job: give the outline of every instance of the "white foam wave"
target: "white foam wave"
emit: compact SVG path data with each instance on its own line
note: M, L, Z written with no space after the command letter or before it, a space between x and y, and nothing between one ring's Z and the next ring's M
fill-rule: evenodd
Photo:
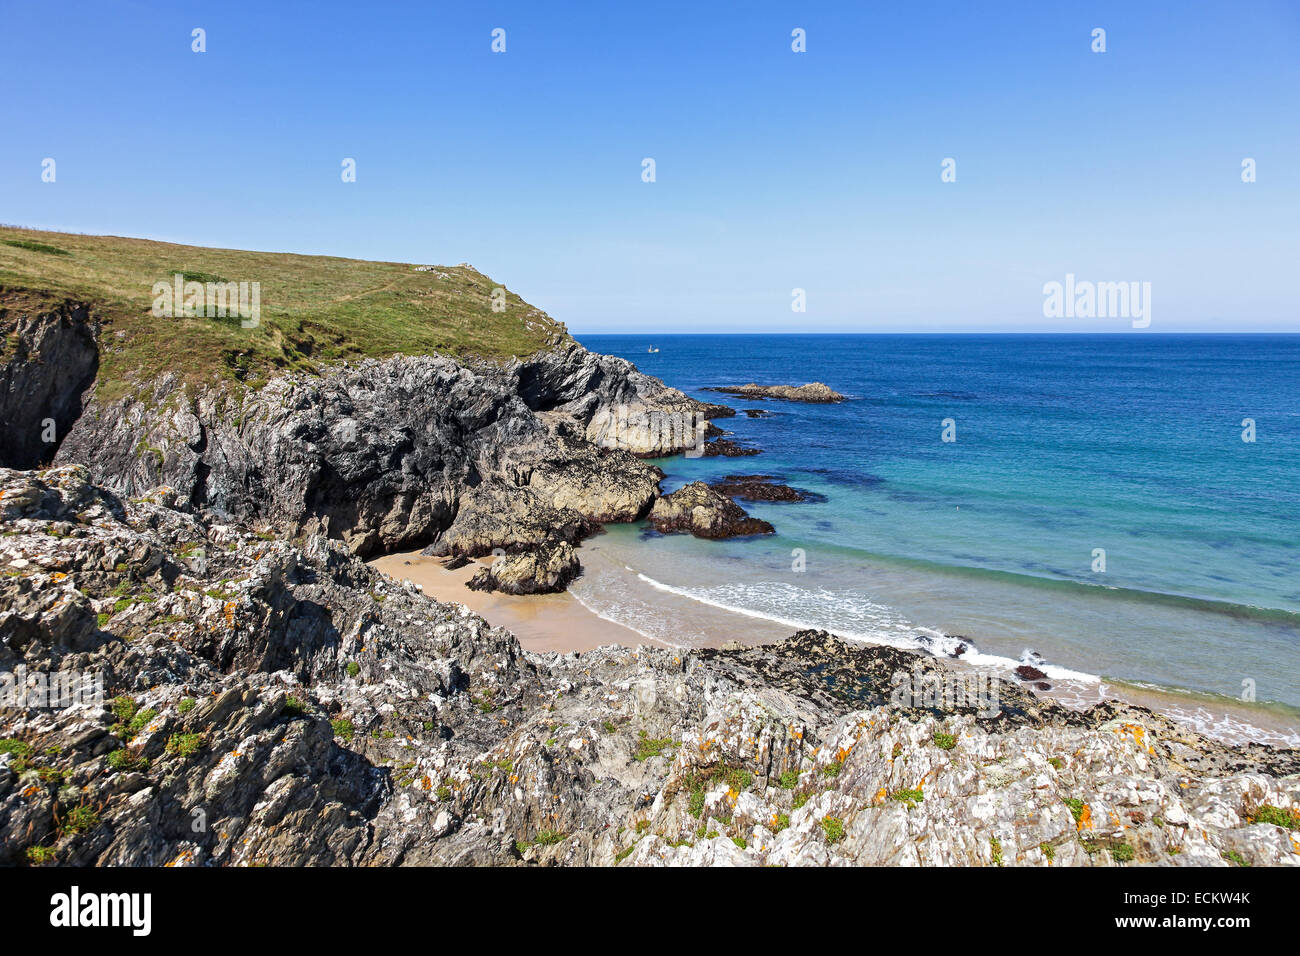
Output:
M826 629L845 639L909 650L921 650L952 658L962 643L966 648L956 660L972 665L1012 670L1022 662L1011 658L980 651L972 642L954 638L934 629L916 626L889 607L875 603L856 592L803 588L783 582L757 582L750 584L727 584L703 588L688 588L669 585L638 571L637 578L655 589L733 613L772 622L796 629ZM1036 666L1052 679L1096 683L1101 680L1099 676L1041 662Z

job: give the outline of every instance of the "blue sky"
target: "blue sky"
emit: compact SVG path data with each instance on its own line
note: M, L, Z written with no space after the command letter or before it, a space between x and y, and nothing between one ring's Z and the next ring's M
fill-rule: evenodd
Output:
M1046 319L1042 284L1065 279L1151 282L1150 330L1300 330L1295 277L1300 267L1300 5L1293 2L1141 3L750 3L167 3L6 1L0 51L8 83L0 103L0 222L219 246L476 266L579 332L740 331L1129 330L1126 319ZM42 158L57 159L57 183L40 182ZM207 53L191 53L192 28L207 30ZM357 183L340 181L342 158L356 158ZM1241 182L1242 158L1257 160L1257 183ZM956 159L957 182L940 182L940 161ZM807 53L790 51L793 28L807 30ZM657 182L641 182L642 158L655 158ZM792 289L806 289L807 312L791 312ZM494 27L506 29L506 53L490 51ZM1106 53L1091 52L1094 27L1106 29Z

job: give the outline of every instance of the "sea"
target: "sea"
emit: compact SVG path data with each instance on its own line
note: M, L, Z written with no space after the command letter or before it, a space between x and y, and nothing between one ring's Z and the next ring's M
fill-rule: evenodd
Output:
M965 644L961 660L987 668L1037 667L1064 699L1082 704L1109 695L1139 700L1219 737L1300 747L1300 335L1133 334L579 335L584 347L622 357L694 398L767 413L716 420L734 442L762 449L753 457L671 457L654 460L665 472L664 490L730 475L769 474L809 495L805 503L741 503L777 528L773 535L718 541L656 534L643 524L613 526L583 547L584 574L569 590L594 613L670 645L689 647L725 639L774 638L801 628L823 628L850 640L950 653ZM735 398L705 389L744 384L799 384L819 380L848 397L844 403L823 405Z

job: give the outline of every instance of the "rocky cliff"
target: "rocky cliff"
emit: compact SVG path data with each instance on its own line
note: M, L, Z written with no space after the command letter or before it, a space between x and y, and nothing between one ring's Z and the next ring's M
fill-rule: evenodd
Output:
M308 371L284 371L255 388L229 379L201 385L169 373L143 379L125 396L101 402L95 386L98 349L108 349L91 305L70 301L51 309L10 295L9 327L0 373L3 446L0 464L27 468L45 462L86 465L94 479L128 498L165 484L194 509L291 538L320 534L340 540L360 556L428 546L437 554L517 553L579 541L604 522L637 520L650 510L662 473L639 459L683 450L698 441L697 424L731 409L697 403L617 358L592 354L567 337L525 360L486 362L422 354L339 362Z
M8 707L0 712L0 864L688 864L1253 865L1300 863L1300 759L1295 751L1222 747L1139 708L1106 706L1081 715L1038 700L1022 688L997 679L977 701L920 693L921 682L968 679L940 659L804 632L771 647L689 653L611 648L566 656L525 654L511 634L373 571L341 544L316 533L289 544L216 519L175 489L127 499L94 482L82 466L40 471L0 470L0 671L23 676L26 690L5 684ZM68 704L39 698L78 677L97 691ZM899 697L900 678L919 692Z

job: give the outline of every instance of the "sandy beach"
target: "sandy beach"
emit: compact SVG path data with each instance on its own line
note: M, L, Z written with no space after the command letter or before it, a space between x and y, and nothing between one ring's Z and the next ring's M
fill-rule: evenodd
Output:
M437 600L465 605L494 625L513 631L526 651L565 653L590 650L603 645L642 646L675 646L597 615L569 592L539 595L514 595L470 590L465 585L478 568L491 564L492 557L481 558L453 571L443 567L443 559L422 556L416 551L386 555L367 563L395 579L412 581ZM1193 698L1161 692L1158 688L1136 686L1105 680L1095 683L1056 680L1050 690L1035 690L1040 695L1073 707L1085 708L1106 699L1125 700L1166 714L1205 734L1232 742L1253 741L1281 746L1294 745L1295 729L1288 715L1269 713L1222 698ZM740 618L728 612L663 594L659 613L686 616L696 622L689 647L719 646L727 642L766 643L780 640L792 634L794 628L772 622ZM595 565L609 562L599 545L583 547L584 562Z
M444 569L442 559L422 556L417 551L387 555L370 562L371 566L398 580L408 580L420 586L426 594L440 601L464 604L492 624L512 630L526 650L542 652L553 651L563 653L588 650L607 644L635 647L639 645L667 646L661 642L601 617L589 610L567 592L538 595L512 595L471 590L464 585L480 567L491 563L491 558L480 559L456 570Z

